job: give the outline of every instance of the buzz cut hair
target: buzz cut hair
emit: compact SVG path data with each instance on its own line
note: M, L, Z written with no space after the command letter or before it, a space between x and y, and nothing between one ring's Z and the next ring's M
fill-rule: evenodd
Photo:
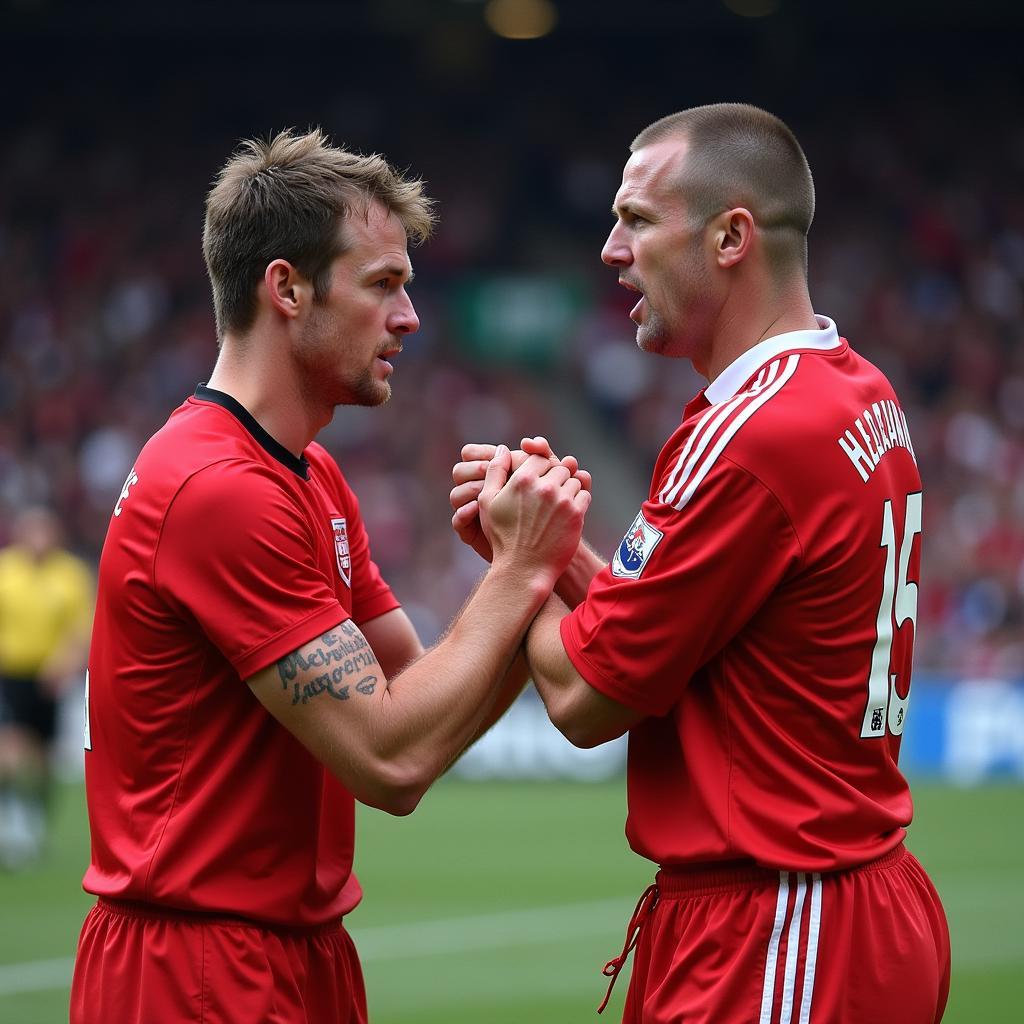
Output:
M414 244L429 238L436 221L433 201L425 195L423 180L405 177L378 154L366 156L333 146L319 127L300 135L288 128L271 138L243 140L221 169L206 199L203 252L212 288L219 345L227 333L242 335L253 326L257 310L257 288L270 262L284 258L312 282L316 301L323 301L329 289L331 263L347 249L343 221L353 214L368 216L371 205L378 202L398 218Z
M763 236L769 265L778 272L790 272L797 263L807 277L807 236L813 219L815 204L813 178L804 152L792 131L780 118L755 106L737 103L721 103L690 108L656 120L637 135L630 147L631 153L671 138L685 139L689 148L678 184L693 220L703 224L719 213L740 206L749 210Z

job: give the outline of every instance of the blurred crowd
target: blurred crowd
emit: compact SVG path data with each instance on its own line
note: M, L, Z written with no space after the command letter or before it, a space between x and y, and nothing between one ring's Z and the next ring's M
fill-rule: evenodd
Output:
M427 639L443 629L481 571L475 556L451 535L447 502L451 464L467 439L518 440L522 433L550 433L557 448L560 403L627 468L640 502L656 454L701 382L686 365L637 353L626 311L631 303L598 257L630 135L644 125L625 115L569 123L538 106L509 124L440 141L431 127L404 120L398 153L390 152L386 119L345 130L346 107L339 102L325 127L339 140L378 148L427 177L441 207L437 238L412 254L418 280L411 291L423 325L395 366L394 399L381 410L342 409L322 437L359 493L380 566ZM925 484L925 544L916 659L919 668L954 673L1024 677L1024 201L1018 185L1024 166L1024 128L1012 121L994 130L984 119L947 131L948 109L921 96L886 109L837 109L831 117L794 121L816 174L818 214L810 246L811 293L819 312L832 317L857 349L885 369L902 398ZM200 250L203 195L236 136L206 137L192 147L166 142L156 128L87 138L59 117L20 128L6 139L0 179L0 543L7 543L15 512L26 505L47 504L60 514L71 549L95 561L113 505L141 444L210 371L216 354L213 318ZM558 330L547 360L493 359L465 334L456 296L466 276L524 275L573 283L585 299ZM628 521L599 501L593 532L600 545L612 545ZM502 148L500 127L534 144Z

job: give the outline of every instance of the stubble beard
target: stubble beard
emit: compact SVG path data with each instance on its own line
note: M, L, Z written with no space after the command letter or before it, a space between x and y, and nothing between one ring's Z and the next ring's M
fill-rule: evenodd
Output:
M711 276L702 256L698 238L684 254L679 282L671 298L677 322L671 325L652 305L649 297L645 294L647 308L645 321L637 328L636 342L641 351L673 357L693 358L693 353L701 346L711 287Z
M380 380L375 377L372 365L349 375L338 377L331 382L334 392L331 397L333 405L352 405L366 407L375 407L385 404L391 397L391 385L389 380Z
M664 326L659 316L651 309L648 302L648 315L646 320L638 326L636 336L637 346L643 351L655 354L660 354L664 346Z
M346 373L340 372L337 364L344 352L344 341L337 341L343 334L331 317L316 314L310 320L305 343L299 355L306 375L306 391L311 394L320 394L332 408L342 405L373 407L385 404L391 398L391 385L389 379L380 380L375 377L373 363L360 369Z
M374 377L371 368L366 368L363 373L349 382L347 390L350 396L348 400L337 404L348 404L369 407L373 407L385 404L391 397L391 386L388 380L379 380Z

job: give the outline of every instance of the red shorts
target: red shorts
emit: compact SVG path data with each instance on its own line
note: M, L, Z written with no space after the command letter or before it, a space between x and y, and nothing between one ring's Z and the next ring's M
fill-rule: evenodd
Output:
M364 984L354 945L340 921L320 928L294 929L264 927L238 919L171 912L101 898L85 919L80 938L71 993L70 1024L175 1024L194 1022L211 1024L365 1024L367 1017Z
M950 946L946 919L937 894L917 860L902 845L876 861L849 871L822 874L740 869L658 872L656 903L642 924L623 1019L631 1024L918 1024L937 1024L944 1012L950 981Z

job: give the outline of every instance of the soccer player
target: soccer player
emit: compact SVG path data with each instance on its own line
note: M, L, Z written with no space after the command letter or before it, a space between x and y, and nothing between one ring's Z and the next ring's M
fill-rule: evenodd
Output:
M511 486L497 487L507 468L500 458L482 495L494 557L491 567L445 637L427 653L374 563L356 497L328 453L312 440L339 404L379 405L390 396L391 360L419 324L406 288L412 273L406 240L427 236L434 216L420 183L398 175L381 157L346 153L315 132L244 143L224 167L207 199L204 252L213 288L220 351L213 374L145 445L117 498L103 550L87 689L86 776L93 854L83 885L99 898L82 928L71 996L71 1020L77 1024L277 1021L286 1024L343 1024L367 1019L359 963L342 921L362 895L352 868L355 799L400 815L412 811L425 790L514 697L526 679L517 652L526 631L576 546L590 495L568 465L540 456L518 456Z
M61 524L49 508L34 505L19 512L12 525L12 544L0 551L0 865L14 869L36 860L44 846L51 784L51 757L57 729L58 698L83 673L91 624L94 586L92 573L86 563L61 547Z
M633 849L661 867L634 914L623 953L605 968L613 980L634 943L637 951L623 1019L648 1024L934 1024L944 1013L951 957L944 911L928 878L903 843L912 815L910 792L896 764L907 713L919 580L922 489L906 419L889 381L842 338L832 320L814 314L807 289L806 240L814 209L813 178L791 130L775 117L750 105L720 104L682 111L649 125L634 141L613 206L615 222L601 256L638 300L631 313L641 350L691 362L710 384L688 404L656 463L651 487L609 565L581 545L565 578L577 586L566 602L551 598L527 633L528 662L553 722L577 745L592 746L629 732L627 837ZM491 447L469 444L455 469L454 528L485 554L486 509L478 515L476 496ZM527 438L524 448L545 455L546 447Z

